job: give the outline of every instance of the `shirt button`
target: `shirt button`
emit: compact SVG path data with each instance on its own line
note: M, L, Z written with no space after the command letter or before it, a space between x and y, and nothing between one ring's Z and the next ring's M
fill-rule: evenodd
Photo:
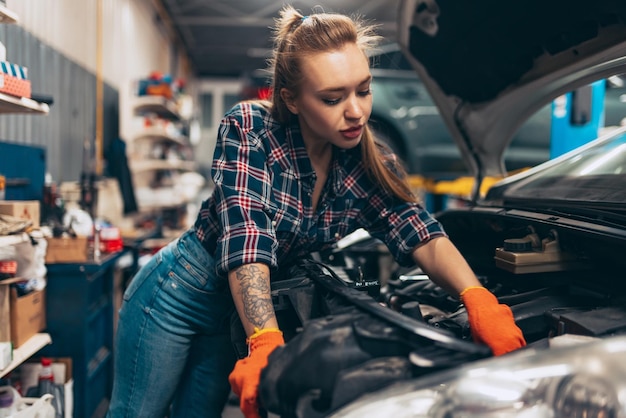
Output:
M339 233L335 233L335 239L339 239L340 238L340 234Z
M271 223L273 227L275 227L277 223L275 222L277 221L272 221Z

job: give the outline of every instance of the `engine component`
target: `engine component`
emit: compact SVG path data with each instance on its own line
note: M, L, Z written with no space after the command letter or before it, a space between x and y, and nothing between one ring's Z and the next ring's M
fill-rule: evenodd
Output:
M362 393L381 388L396 381L456 366L474 360L489 357L491 353L488 347L457 339L452 333L431 327L413 317L401 314L382 305L369 295L345 282L325 265L307 260L302 262L301 275L294 278L298 285L289 284L281 289L274 289L272 293L281 329L286 329L282 322L284 309L300 311L297 315L289 314L288 318L299 317L303 325L301 331L289 339L287 344L275 350L261 376L260 395L264 408L283 417L321 417L353 400ZM405 309L415 311L420 307L409 304ZM327 316L318 317L325 311Z
M556 233L554 230L549 236L541 240L536 233L532 233L523 238L515 239L505 239L503 247L495 249L495 258L496 266L516 274L561 271L585 268L586 264L578 258L561 250Z

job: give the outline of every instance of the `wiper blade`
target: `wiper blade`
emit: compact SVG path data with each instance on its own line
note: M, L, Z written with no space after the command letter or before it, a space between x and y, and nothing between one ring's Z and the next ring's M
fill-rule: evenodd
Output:
M602 224L608 226L619 228L624 228L626 225L626 208L611 207L611 209L603 208L597 208L586 206L581 206L574 204L559 204L558 207L548 202L532 202L535 204L522 204L516 202L512 205L505 205L510 208L538 211L543 213L563 217L573 218L576 220Z

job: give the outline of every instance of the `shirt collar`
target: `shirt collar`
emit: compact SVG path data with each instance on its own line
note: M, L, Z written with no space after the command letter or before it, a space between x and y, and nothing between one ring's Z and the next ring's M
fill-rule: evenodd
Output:
M286 127L286 139L288 151L290 158L293 162L293 169L297 178L304 178L313 175L314 171L310 162L304 143L298 123L292 123Z
M286 127L286 141L288 145L288 151L291 159L294 163L293 169L297 178L306 178L315 174L307 153L298 123L292 123ZM333 147L333 155L330 167L329 177L331 182L330 184L334 193L337 194L341 189L347 176L346 168L350 160L354 158L360 158L360 146L353 149L346 150Z

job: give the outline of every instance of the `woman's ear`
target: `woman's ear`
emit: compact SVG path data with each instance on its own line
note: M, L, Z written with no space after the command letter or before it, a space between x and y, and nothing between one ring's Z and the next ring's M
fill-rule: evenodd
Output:
M280 95L290 112L296 115L298 114L298 109L296 104L295 103L295 98L292 92L286 88L281 88L280 93Z

